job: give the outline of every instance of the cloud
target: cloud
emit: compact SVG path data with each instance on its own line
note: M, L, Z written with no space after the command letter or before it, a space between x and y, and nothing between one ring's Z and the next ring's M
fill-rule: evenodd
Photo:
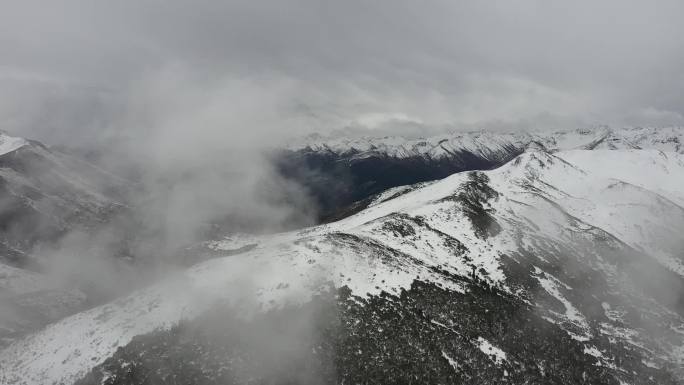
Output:
M476 126L487 127L492 121L504 126L528 121L530 125L643 124L645 115L633 111L669 111L654 118L654 125L682 124L684 78L680 70L684 61L684 31L678 19L684 8L678 0L649 3L632 1L580 2L533 1L511 2L394 1L390 2L289 0L266 3L243 1L124 0L117 2L73 0L47 3L30 1L8 1L3 8L0 69L0 120L6 129L51 141L63 140L58 131L95 137L103 130L120 124L121 104L127 104L132 89L179 63L193 73L198 85L234 79L280 83L290 81L297 85L290 93L277 95L298 105L300 115L317 118L310 130L336 129L371 116L406 116L425 125ZM13 99L18 89L25 98Z

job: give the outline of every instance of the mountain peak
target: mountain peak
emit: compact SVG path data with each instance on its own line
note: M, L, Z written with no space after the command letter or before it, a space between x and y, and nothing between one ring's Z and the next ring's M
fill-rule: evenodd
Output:
M0 155L3 155L9 153L29 144L29 141L23 138L11 136L1 131L0 132Z

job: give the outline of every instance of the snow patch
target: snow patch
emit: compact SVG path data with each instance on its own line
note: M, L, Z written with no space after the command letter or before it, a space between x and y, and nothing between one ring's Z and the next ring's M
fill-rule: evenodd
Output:
M13 137L6 134L0 132L0 156L16 150L20 148L29 144L29 143L26 139L18 137Z
M452 358L443 351L442 352L443 359L444 357L452 367L453 369L458 370L458 363Z
M507 361L507 356L505 352L499 348L495 346L488 341L482 337L478 337L476 343L479 349L485 354L494 362L498 365L502 364L503 362Z

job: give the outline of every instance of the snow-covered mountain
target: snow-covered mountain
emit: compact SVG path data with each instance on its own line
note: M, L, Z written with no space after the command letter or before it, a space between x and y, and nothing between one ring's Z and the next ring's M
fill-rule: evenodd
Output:
M684 290L684 156L666 133L653 138L636 129L627 142L587 133L536 140L541 146L524 145L527 149L498 169L457 173L441 180L390 189L369 199L364 210L338 221L297 231L268 236L230 237L207 244L221 257L206 261L152 286L115 301L63 319L15 343L0 353L0 384L90 384L303 382L304 374L311 383L412 383L677 384L684 380L684 303L681 297ZM311 314L313 308L330 310L307 323L318 337L296 352L279 350L273 366L284 369L272 373L255 367L249 358L259 350L239 338L267 316L284 321L259 330L275 341L285 337L288 325L301 314ZM208 331L207 324L220 325L223 335ZM654 149L621 149L629 141L629 148L643 148L649 142ZM228 348L218 346L217 341L232 341Z
M282 174L306 186L320 207L321 219L325 221L338 219L365 207L364 199L393 187L440 179L457 172L476 170L486 170L501 166L530 147L545 149L550 152L578 149L650 149L680 153L684 153L684 127L661 128L585 129L554 132L531 132L495 133L484 131L446 134L432 137L413 139L398 137L378 137L344 138L313 136L294 141L278 157Z
M43 274L43 261L36 257L33 250L40 244L51 244L72 231L88 231L107 224L111 218L125 210L125 205L120 202L127 182L79 159L49 148L38 142L8 135L0 132L0 348L19 336L71 313L80 308L87 297L77 289L60 287Z
M2 222L3 226L0 230L0 243L5 258L13 258L3 262L19 264L25 263L18 254L27 254L37 240L53 239L71 229L80 227L85 229L107 221L113 213L122 208L121 195L125 186L124 181L81 160L51 149L38 142L14 137L0 133L0 193L3 200L2 211Z

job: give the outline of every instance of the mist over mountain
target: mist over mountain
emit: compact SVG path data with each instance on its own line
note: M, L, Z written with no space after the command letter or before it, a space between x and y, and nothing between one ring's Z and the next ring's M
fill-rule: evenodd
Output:
M683 4L678 1L559 2L543 0L468 2L440 1L284 1L68 0L57 2L7 0L0 11L0 385L327 384L684 384L684 51Z
M407 381L434 382L524 383L528 381L559 383L680 383L682 376L681 361L684 272L681 235L684 225L682 129L598 129L542 133L459 133L430 138L299 139L287 147L266 150L275 159L274 174L315 200L333 195L329 208L335 217L309 217L327 224L274 234L270 231L248 234L243 220L218 216L190 238L182 239L161 259L144 247L164 241L155 222L145 222L135 212L146 213L139 182L123 179L83 160L28 140L3 136L8 151L1 158L10 202L25 202L12 209L14 223L51 223L40 216L75 219L42 230L6 230L2 236L15 252L2 263L4 349L0 354L5 383L77 383L141 384L147 381L193 383L247 383L256 382L337 383L372 378L381 384ZM58 208L75 213L52 216ZM33 236L18 243L18 233Z

